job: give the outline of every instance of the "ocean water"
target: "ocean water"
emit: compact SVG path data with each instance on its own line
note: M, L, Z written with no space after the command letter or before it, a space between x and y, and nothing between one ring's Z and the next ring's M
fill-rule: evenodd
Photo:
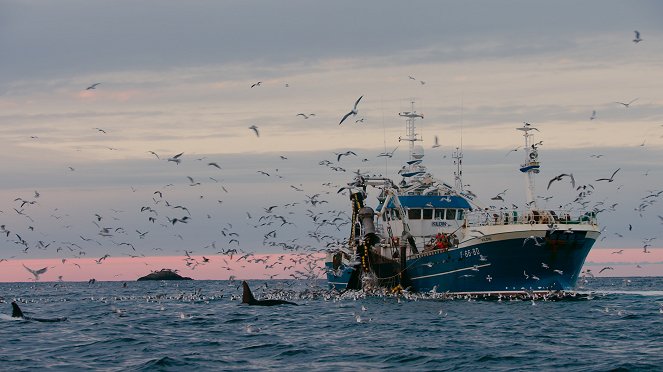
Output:
M128 282L125 289L122 282L72 283L0 283L0 338L0 369L6 371L29 370L107 370L111 371L194 370L296 370L345 371L389 369L396 370L574 370L578 371L639 370L663 370L663 278L595 278L578 288L578 294L561 300L480 300L464 298L445 299L430 295L388 296L349 292L339 296L328 291L322 281L249 281L256 297L287 298L300 304L268 307L241 305L241 282L215 281L167 282ZM12 319L10 302L17 299L25 315L42 318L69 317L66 322L46 323Z

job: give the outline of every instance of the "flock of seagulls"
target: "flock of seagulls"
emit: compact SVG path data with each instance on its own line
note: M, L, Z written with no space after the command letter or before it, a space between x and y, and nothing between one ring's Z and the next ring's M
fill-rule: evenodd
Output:
M322 249L341 245L345 237L342 228L349 223L349 216L342 211L332 210L315 210L329 201L322 199L322 194L314 194L299 201L266 207L263 214L255 217L246 210L247 219L254 229L269 228L263 235L265 245L303 254L301 260L291 264L300 264L307 260L312 260L311 252L318 252ZM92 221L98 230L96 239L82 236L78 242L37 239L33 241L24 238L25 232L17 233L3 224L0 232L12 243L19 246L25 252L32 248L45 250L52 246L59 252L67 252L74 257L62 258L63 265L67 260L87 255L82 243L114 248L125 247L133 252L130 256L137 258L144 256L144 252L140 252L139 242L146 241L155 234L154 230L120 225L120 213L114 213L109 225L109 217L96 212ZM167 190L155 190L150 205L141 205L139 213L151 224L167 231L182 225L191 224L202 218L212 219L212 215L200 216L186 206L169 202ZM279 229L295 225L289 218L295 205L307 205L306 215L316 227L307 233L308 237L315 239L321 246L315 248L301 245L296 240L278 241ZM251 260L256 254L240 249L240 235L229 224L220 231L221 237L226 238L225 243L211 242L205 249L216 249L215 253L227 254L231 260L238 256L238 260ZM323 160L318 163L334 172L347 172L339 165L343 159L349 157L359 157L356 151L349 150L335 153L335 160ZM36 190L33 200L20 199L14 212L31 223L35 222L25 208L34 208L40 195ZM183 259L192 270L197 266L213 263L217 259L205 257L198 258L188 249ZM351 110L343 115L337 125L343 124L348 118L358 116L359 105L365 95L361 95L353 104ZM563 173L549 180L547 190L556 182L568 178L572 188L576 189L576 182L572 173ZM641 213L656 202L661 192L653 196L646 196L637 210ZM35 281L48 271L47 267L36 270L23 265ZM577 202L583 203L583 198L591 194L594 185L580 185L581 196ZM281 266L288 267L282 258L272 262L260 261L267 269ZM164 160L180 165L185 157L183 151ZM189 181L187 185L192 190L204 185L203 181L186 176ZM260 170L256 172L266 177L282 177L277 169L272 171ZM318 264L312 262L309 271L296 273L297 278L311 276ZM100 265L118 253L110 251L94 261ZM612 184L621 168L617 168L609 178L598 178L595 182L605 181ZM305 194L307 189L299 185L289 185L293 192ZM216 161L207 161L206 165L219 171L224 168ZM614 101L627 109L640 98L634 98L627 102ZM376 157L392 158L397 148L381 153ZM301 113L294 115L305 120L316 116L316 113ZM504 202L506 190L496 195L490 200ZM261 138L257 124L248 127L256 137ZM102 83L98 82L85 87L85 91L96 90ZM107 129L95 126L94 130L103 135L109 133ZM639 31L635 31L634 44L642 41ZM261 88L263 81L251 83L250 88ZM155 151L149 152L158 162L162 157ZM433 148L440 147L438 136L434 136ZM127 238L130 231L135 231L135 242ZM343 190L341 186L328 183L328 188ZM65 217L54 211L53 218L59 220ZM651 244L652 238L644 243L644 252ZM181 233L173 231L173 236L183 240ZM594 109L589 120L596 120L597 114ZM530 237L534 244L539 244L537 237ZM33 231L39 227L30 225L27 230ZM229 261L222 266L231 271ZM407 77L424 85L425 81ZM524 126L538 130L525 121ZM228 191L224 186L219 185L219 190ZM358 118L355 123L363 122L364 118ZM219 179L208 177L216 184ZM210 195L199 195L200 200ZM282 161L288 161L287 157L281 156ZM72 172L77 170L73 167L67 167ZM217 250L218 243L224 247ZM659 217L663 224L663 216ZM600 154L595 158L604 156Z

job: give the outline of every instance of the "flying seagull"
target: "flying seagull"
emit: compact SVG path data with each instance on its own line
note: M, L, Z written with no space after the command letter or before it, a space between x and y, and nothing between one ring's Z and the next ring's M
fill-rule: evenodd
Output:
M97 86L101 84L102 83L95 83L91 85L86 88L86 90L91 90L96 89Z
M615 175L621 168L619 168L614 172L610 178L600 178L595 181L605 181L612 182L615 180L613 179Z
M363 95L359 97L354 104L353 108L351 111L344 115L342 119L340 120L339 125L341 125L350 115L355 116L356 116L358 112L357 107L360 101L363 97Z
M640 38L640 32L636 30L634 30L635 35L635 39L632 40L633 42L637 44L638 43L644 40Z
M395 149L390 152L385 152L381 153L376 157L385 157L392 158L395 152L398 148L398 145Z
M257 82L251 85L251 88L258 86L260 86L262 82L260 81Z
M596 110L593 110L591 116L590 115L590 120L595 120L597 115L597 114Z
M337 162L340 162L341 157L344 156L355 155L357 154L352 151L347 151L343 153L335 153L337 156Z
M179 164L181 161L180 157L184 154L182 153L180 153L172 157L167 159L167 161L171 161L174 162L179 165Z
M23 264L23 267L27 270L34 276L36 281L38 281L40 275L45 273L46 272L48 268L46 267L36 270L34 270L28 267Z
M575 188L575 180L572 174L561 174L551 179L548 184L547 189L549 189L551 185L554 181L561 181L562 178L566 176L566 177L570 177L571 181L572 187Z
M255 125L253 125L248 128L252 130L253 130L258 138L260 136L259 134L258 127Z
M436 134L434 137L434 143L432 147L433 148L435 148L440 147L439 140L438 136Z
M625 108L629 108L630 104L631 104L640 98L636 98L630 101L631 102L626 103L615 101L615 103L623 105Z

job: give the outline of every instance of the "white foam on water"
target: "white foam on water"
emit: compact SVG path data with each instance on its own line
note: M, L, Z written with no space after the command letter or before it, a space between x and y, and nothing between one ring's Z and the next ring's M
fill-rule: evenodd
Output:
M1 320L18 321L22 320L22 318L17 318L9 316L11 315L4 314L0 314L0 318Z
M608 291L600 290L595 291L587 292L578 291L577 294L590 295L627 295L650 296L663 296L663 291L658 290L652 291L638 291L616 290L606 290Z

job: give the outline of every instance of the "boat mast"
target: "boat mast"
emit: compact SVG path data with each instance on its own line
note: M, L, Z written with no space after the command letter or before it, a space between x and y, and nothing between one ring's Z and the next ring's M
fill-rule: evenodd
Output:
M463 191L462 172L462 161L463 155L462 150L457 147L455 151L453 152L452 157L457 168L454 173L455 183L455 189L459 191L459 192Z
M524 132L525 144L524 148L525 156L525 163L521 164L520 171L526 174L527 205L530 210L534 210L537 209L535 197L535 178L534 176L540 172L540 165L538 158L537 144L530 144L530 138L534 135L529 132L533 130L539 131L538 129L525 122L523 127L517 128L516 129Z
M415 147L414 143L417 141L424 141L416 132L415 125L415 118L424 118L423 114L418 114L414 108L415 101L411 101L411 110L399 113L399 116L406 117L406 137L399 137L399 141L409 141L409 153L410 157L409 160L413 160L417 159L417 155L415 152Z
M455 189L459 192L463 192L462 169L462 161L463 155L462 151L463 147L463 137L464 111L463 100L461 97L461 112L460 135L460 147L456 147L456 151L451 155L454 160L454 164L457 168L455 172L454 171Z

